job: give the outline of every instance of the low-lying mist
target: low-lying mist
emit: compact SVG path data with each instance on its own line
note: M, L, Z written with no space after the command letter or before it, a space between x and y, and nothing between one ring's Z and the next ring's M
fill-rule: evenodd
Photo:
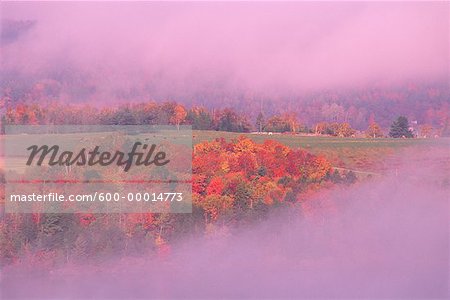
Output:
M447 298L449 294L449 208L450 162L448 151L428 151L404 152L402 163L385 176L371 179L348 188L335 189L300 203L298 207L276 213L264 222L237 230L229 230L218 225L212 233L174 245L170 254L163 257L144 257L111 258L94 266L86 264L68 264L46 273L28 266L6 268L3 272L2 294L4 299L15 298L99 299L168 298L210 299L217 298L400 298Z

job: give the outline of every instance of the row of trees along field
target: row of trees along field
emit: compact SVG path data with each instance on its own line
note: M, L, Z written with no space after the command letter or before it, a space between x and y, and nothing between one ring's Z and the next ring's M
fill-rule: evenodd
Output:
M108 255L121 255L140 254L150 251L161 254L168 250L175 241L194 235L201 235L222 230L235 228L264 218L275 209L302 207L301 213L306 213L312 202L308 200L319 190L339 184L347 185L355 182L357 176L352 172L333 170L329 161L300 149L293 149L274 141L266 141L261 145L244 136L229 142L222 139L196 144L193 153L193 176L192 180L193 214L145 213L101 214L4 214L0 219L0 265L10 264L22 259L29 259L32 263L50 265L56 262L78 260L85 261L108 257Z
M438 131L448 127L450 112L450 90L447 82L426 83L407 83L396 86L373 86L341 90L337 89L328 89L299 93L284 93L277 95L264 95L243 90L226 91L220 90L213 84L210 89L203 89L200 93L190 94L183 89L183 95L172 94L161 95L158 91L135 87L130 91L115 87L112 94L101 93L94 83L90 81L90 77L82 75L78 69L68 72L69 77L65 77L60 74L37 74L33 76L22 76L16 72L5 72L0 79L0 107L14 107L22 103L31 104L35 103L46 106L56 103L76 103L82 105L87 102L96 107L109 106L113 103L133 103L146 102L151 99L161 103L167 98L188 108L205 107L211 118L216 118L215 111L220 111L226 107L232 107L241 114L246 116L247 124L256 130L263 129L262 123L267 126L266 131L289 130L302 130L306 125L314 131L315 125L321 122L334 123L349 123L351 127L359 131L365 131L375 118L379 126L387 130L395 118L401 115L406 116L412 121L417 121L419 125L427 124ZM302 127L291 123L292 115L301 122ZM283 118L270 120L274 115ZM263 116L263 122L255 122ZM74 80L73 75L77 78L82 80Z
M235 132L248 132L252 131L282 133L302 133L349 137L356 135L373 138L388 136L388 129L383 129L375 120L375 116L371 114L368 127L364 132L358 132L347 122L320 122L311 127L301 123L295 113L285 113L271 116L266 118L263 114L259 113L253 125L248 116L231 108L207 110L206 108L196 106L189 108L175 102L165 102L161 103L147 102L148 103L131 104L114 107L97 108L87 105L71 105L52 103L48 105L30 104L21 103L7 108L1 124L95 124L118 125L165 125L170 124L178 126L183 124L192 125L193 130L213 130ZM405 116L393 121L389 136L394 137L410 137L417 136L421 137L444 136L450 136L450 123L448 119L442 128L435 128L429 124L422 124L417 126L411 131L410 125ZM396 127L401 127L404 131L400 132Z

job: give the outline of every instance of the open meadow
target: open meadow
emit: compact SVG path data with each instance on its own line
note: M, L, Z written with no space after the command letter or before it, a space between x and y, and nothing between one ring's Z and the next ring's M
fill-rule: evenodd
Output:
M277 134L269 135L265 134L249 133L246 134L238 133L211 131L194 131L193 136L193 144L213 140L217 138L224 138L227 140L235 139L242 135L249 137L257 143L262 143L266 140L274 140L284 144L292 148L301 148L313 154L322 155L330 161L334 168L352 170L358 175L367 175L371 174L376 175L395 167L397 158L404 150L415 148L422 150L425 154L429 149L450 149L450 138L424 139L405 139L383 138L372 139L370 138L346 138L326 136L312 136L285 134Z
M340 170L351 170L355 172L358 177L364 177L368 175L378 175L389 169L395 167L398 156L402 154L405 150L414 148L421 150L425 153L430 149L443 149L450 148L450 138L423 139L365 138L349 138L326 136L320 136L285 134L278 134L238 133L218 131L205 131L195 130L193 133L193 145L206 141L211 141L222 138L228 141L244 136L248 137L258 144L262 144L267 140L273 140L281 143L293 149L301 148L313 154L323 156L332 163L333 168ZM15 163L14 159L10 159L8 166L18 170L23 168L19 162ZM19 136L13 137L11 143L21 143L25 142L24 136L18 135ZM78 134L73 134L74 142L82 140L85 136Z

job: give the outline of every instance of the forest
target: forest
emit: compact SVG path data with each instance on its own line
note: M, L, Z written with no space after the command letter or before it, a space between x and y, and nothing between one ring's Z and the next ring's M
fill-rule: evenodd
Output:
M406 125L414 130L417 137L445 137L450 135L450 107L447 94L443 91L435 97L428 95L426 101L414 101L408 98L392 101L383 101L383 97L370 100L376 102L376 106L371 105L361 111L354 106L350 106L346 109L344 105L335 103L325 104L330 101L306 103L298 108L296 112L285 112L277 113L273 110L267 115L259 111L253 119L254 112L248 112L244 109L226 107L209 109L203 106L195 106L189 107L173 101L159 102L152 101L139 103L130 103L112 106L98 106L86 104L66 104L56 100L51 101L33 100L14 102L10 97L4 97L3 102L5 112L2 124L42 124L71 124L142 125L191 125L193 130L210 130L234 132L251 132L300 133L349 137L359 132L359 136L376 137L388 136L389 128L398 116L407 116L411 122Z
M248 138L242 136L231 141L220 139L198 143L194 146L192 176L193 214L147 213L100 214L89 213L67 214L45 214L41 213L25 214L5 214L0 221L1 253L0 261L2 265L14 263L38 253L37 259L42 256L42 261L35 263L55 263L66 260L87 259L95 260L110 255L128 255L151 249L157 253L161 251L168 251L172 242L195 235L202 235L215 230L214 228L238 228L266 218L271 211L290 207L304 201L323 188L328 189L335 185L345 185L352 184L358 179L352 171L339 171L333 169L330 162L321 156L313 155L301 149L292 149L278 142L267 140L262 144L258 144ZM65 175L61 174L62 178L71 178Z

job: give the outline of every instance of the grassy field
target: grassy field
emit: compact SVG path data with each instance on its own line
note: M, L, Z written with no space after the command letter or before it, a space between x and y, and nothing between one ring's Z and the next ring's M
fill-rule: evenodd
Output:
M258 143L262 143L267 139L271 139L282 143L293 148L302 148L313 154L323 155L330 160L335 167L351 169L355 171L373 173L381 172L391 166L395 157L401 154L403 150L413 147L418 147L424 150L437 147L444 149L445 147L450 150L450 138L426 139L401 139L383 138L377 139L355 138L345 138L322 136L305 136L286 134L275 134L271 135L250 133L245 135ZM211 140L222 137L228 140L238 137L243 134L236 133L211 131L194 131L193 136L193 143L196 144L206 140Z
M321 136L305 136L286 134L273 134L273 135L249 133L245 134L238 133L211 131L193 131L193 143L194 145L204 141L211 141L217 138L223 137L227 140L235 139L242 135L246 136L258 143L262 143L268 139L274 140L284 144L292 148L302 148L311 153L325 156L337 169L349 169L362 174L378 174L391 167L395 162L395 157L401 154L403 150L418 147L425 151L432 148L450 149L450 138L428 139L395 139L385 138L377 139L355 138L344 138ZM17 146L29 143L29 136L25 135L15 135L8 137L13 139L13 145ZM64 144L66 145L74 143L75 144L86 138L83 134L72 134L70 139L64 138ZM15 165L14 158L10 158L8 165L17 170L23 168L23 163L19 161ZM52 135L41 135L41 142L51 144ZM27 147L17 147L25 149ZM105 137L101 135L100 139Z

